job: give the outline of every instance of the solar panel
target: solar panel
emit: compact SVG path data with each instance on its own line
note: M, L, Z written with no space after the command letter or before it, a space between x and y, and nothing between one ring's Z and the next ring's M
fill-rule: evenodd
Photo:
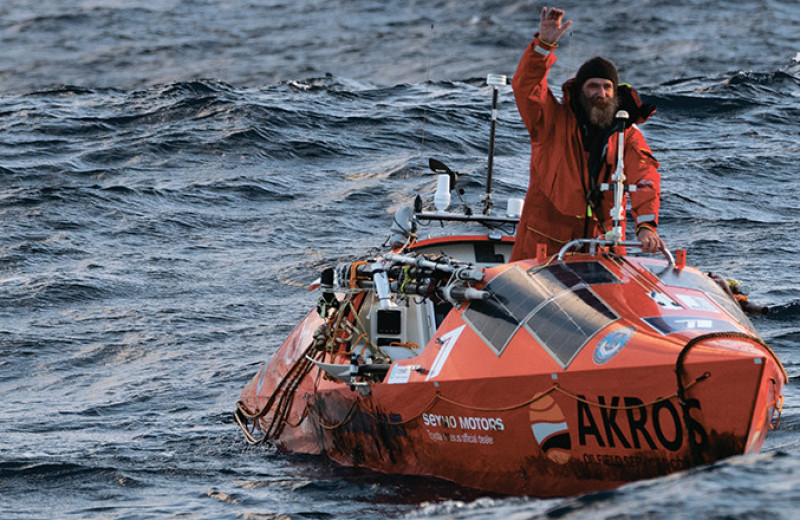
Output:
M555 297L531 315L524 325L528 330L563 368L567 367L591 337L617 319L618 315L588 288L584 287L573 291L565 292Z
M586 285L594 285L616 283L620 283L620 280L602 263L594 261L589 261L585 262L572 262L567 264L568 268L574 272Z
M492 296L486 300L472 301L462 315L463 318L487 344L491 348L500 356L522 321L537 307L547 299L548 295L541 289L532 283L529 277L519 268L515 266L508 269L490 281L484 289L490 292Z
M527 274L518 267L511 267L490 281L485 288L492 295L488 300L472 301L461 316L498 356L503 352L522 323L562 367L566 367L591 337L619 317L588 287L588 283L612 283L617 279L606 268L587 265L598 262L586 262L574 270L559 264Z
M535 267L528 270L528 274L545 288L549 294L555 295L565 290L581 285L595 285L615 283L622 283L619 279L601 263L596 261L560 263L543 268Z

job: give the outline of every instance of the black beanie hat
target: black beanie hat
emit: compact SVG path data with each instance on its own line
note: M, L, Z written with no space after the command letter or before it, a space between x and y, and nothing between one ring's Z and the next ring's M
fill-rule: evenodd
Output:
M582 88L584 82L590 78L600 78L607 79L613 82L615 89L618 85L618 73L616 68L612 62L599 56L597 56L585 62L578 70L575 80L579 89Z

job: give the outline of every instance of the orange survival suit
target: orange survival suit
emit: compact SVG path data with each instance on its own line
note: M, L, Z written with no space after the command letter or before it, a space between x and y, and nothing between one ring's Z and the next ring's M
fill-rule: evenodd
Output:
M608 183L617 163L618 131L602 134L600 142L608 146L592 158L594 174L589 173L590 153L584 145L587 134L583 110L578 103L579 88L573 77L563 85L563 103L558 101L547 85L547 72L556 60L553 47L542 43L537 37L526 49L512 82L518 109L531 137L530 181L510 261L535 257L537 244L546 243L548 256L557 253L564 244L573 239L599 236L612 228L613 190L599 192L599 184ZM634 184L638 188L630 194L632 212L637 228L644 225L656 230L660 203L660 176L657 170L659 166L639 129L634 124L625 130L624 161L625 184ZM618 85L619 108L628 111L631 123L644 123L655 111L655 106L642 103L633 89L625 85Z

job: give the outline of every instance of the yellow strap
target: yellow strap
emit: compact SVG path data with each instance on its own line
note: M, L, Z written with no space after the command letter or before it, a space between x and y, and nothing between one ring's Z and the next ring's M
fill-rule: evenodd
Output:
M525 226L528 230L538 234L552 241L562 244L566 244L568 241L564 240L564 241L557 239L548 235L529 226Z

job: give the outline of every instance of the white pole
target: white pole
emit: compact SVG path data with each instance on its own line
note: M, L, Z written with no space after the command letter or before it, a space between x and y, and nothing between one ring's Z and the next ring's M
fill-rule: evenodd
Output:
M621 110L616 114L616 118L621 124L619 134L616 172L612 178L614 182L614 205L611 211L613 226L609 239L616 243L620 242L626 238L622 236L622 225L625 219L624 192L625 192L624 155L624 141L625 123L629 120L629 115L625 110Z

